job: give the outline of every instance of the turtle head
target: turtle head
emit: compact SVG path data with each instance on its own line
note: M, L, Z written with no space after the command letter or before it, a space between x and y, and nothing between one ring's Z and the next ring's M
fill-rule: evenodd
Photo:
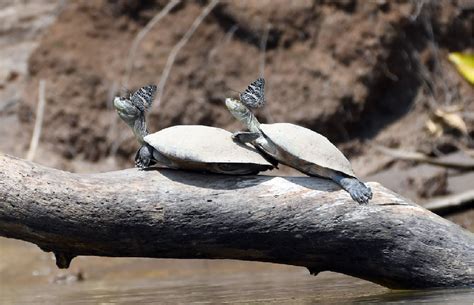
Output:
M157 85L149 85L142 87L132 94L131 94L129 98L121 97L116 97L114 100L114 105L120 117L128 124L133 123L135 120L140 119L145 116L145 113L149 110L151 106L157 89Z
M114 102L114 106L119 116L132 130L139 143L143 145L144 141L143 138L148 134L146 126L145 113L137 107L134 104L130 99L122 97L115 97Z
M225 103L227 108L231 113L234 117L241 121L246 119L247 117L251 115L251 112L248 107L247 107L240 101L236 99L230 98L226 98Z
M254 131L258 130L258 126L259 124L257 120L253 114L247 106L246 106L239 100L231 98L226 98L225 103L227 108L235 118L242 122L249 130Z
M114 106L120 118L125 121L128 125L133 126L134 126L136 120L141 118L144 117L143 111L139 111L141 110L135 106L130 99L122 97L115 97L114 102Z

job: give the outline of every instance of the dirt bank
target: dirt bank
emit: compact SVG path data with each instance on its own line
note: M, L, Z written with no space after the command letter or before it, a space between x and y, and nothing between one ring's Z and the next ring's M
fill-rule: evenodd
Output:
M218 5L204 21L178 55L165 88L161 104L154 107L149 119L151 131L177 124L199 124L219 126L234 130L241 128L226 111L222 103L225 97L235 95L263 71L267 82L268 108L258 114L262 122L293 122L323 133L338 144L350 158L357 173L362 176L369 176L418 201L428 200L432 196L458 191L457 173L448 172L443 191L443 174L434 169L426 178L439 177L441 190L415 190L425 183L413 181L403 170L412 164L396 162L374 151L369 144L376 143L434 154L451 153L460 150L453 142L471 149L474 121L474 94L471 86L458 75L446 58L448 51L466 50L473 47L473 10L462 1L425 2L401 1L303 1L255 1L225 2ZM132 166L131 158L138 146L130 132L112 110L112 97L123 91L123 78L130 76L129 91L146 83L158 83L170 51L178 42L206 4L201 1L187 1L177 6L148 33L136 52L132 74L126 75L126 62L133 39L149 20L165 6L166 1L77 0L65 3L54 22L43 34L38 46L25 63L25 75L19 95L8 112L2 112L2 150L19 155L27 149L35 118L38 82L43 78L47 83L45 120L39 150L34 160L44 164L74 171L100 171ZM435 137L425 131L425 125L434 109L456 106L463 111L458 112L467 125L467 135L448 130L442 138ZM15 76L9 75L0 90L4 94Z

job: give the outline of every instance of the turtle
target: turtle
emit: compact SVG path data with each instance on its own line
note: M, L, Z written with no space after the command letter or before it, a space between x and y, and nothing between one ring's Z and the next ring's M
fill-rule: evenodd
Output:
M128 124L141 146L135 155L135 166L144 169L156 164L164 165L169 168L202 171L223 174L231 174L238 175L255 174L261 171L272 169L273 165L268 161L250 145L236 142L232 140L230 132L220 128L198 125L181 125L169 127L152 134L148 133L146 125L145 114L150 109L157 86L149 85L141 88L129 97L116 97L113 102L120 118Z
M349 193L353 200L364 205L372 198L372 190L358 179L354 173L350 163L340 150L322 135L307 128L289 123L260 124L251 109L263 104L264 98L263 94L253 98L240 99L228 98L225 101L226 106L233 116L243 123L250 130L246 132L241 131L233 133L232 137L236 142L244 144L251 143L268 158L274 159L274 165L280 163L290 166L310 176L316 176L331 179ZM264 84L263 80L258 83Z

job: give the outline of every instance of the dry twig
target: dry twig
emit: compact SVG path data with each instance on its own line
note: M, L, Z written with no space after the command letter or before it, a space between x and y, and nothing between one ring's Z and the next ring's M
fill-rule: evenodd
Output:
M39 82L39 91L37 109L36 114L36 118L33 133L30 143L26 158L28 161L32 161L34 159L41 134L44 114L45 102L45 80L41 79Z
M173 9L176 5L180 3L181 0L172 0L157 14L156 14L136 36L134 39L128 55L126 67L126 71L124 77L122 81L122 88L128 88L130 78L133 68L133 66L139 44L155 25Z
M178 43L174 46L169 55L164 69L162 73L158 87L159 91L157 101L156 100L157 107L159 107L164 92L164 88L168 77L177 55L182 48L189 40L199 26L205 18L219 2L219 0L213 0L204 8L200 15L196 18L191 26L185 34Z
M266 49L268 40L269 32L271 28L271 24L267 24L264 31L260 44L260 56L259 73L260 77L264 78L265 73L266 55ZM264 107L263 109L263 113L267 122L273 124L274 120L270 112L268 107ZM268 89L268 85L267 87L266 94L268 95L269 90Z
M212 61L220 49L225 46L232 40L233 36L238 29L238 25L234 24L224 35L216 45L209 51L208 60L208 61Z
M372 145L375 149L385 154L397 159L426 163L434 165L466 171L474 169L474 162L460 162L445 160L440 160L439 158L435 158L427 156L421 153L389 148L384 146L378 145Z
M259 70L260 77L264 78L265 73L266 53L266 49L270 27L271 27L270 24L267 24L264 31L261 41L260 46L260 67L259 65L260 72Z

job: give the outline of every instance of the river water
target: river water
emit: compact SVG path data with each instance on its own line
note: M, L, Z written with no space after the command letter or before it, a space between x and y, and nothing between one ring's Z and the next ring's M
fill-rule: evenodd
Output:
M259 263L222 260L189 260L81 257L74 259L70 269L63 271L56 268L51 254L42 252L39 248L31 244L10 239L0 238L0 304L150 304L154 303L175 304L344 304L350 303L373 304L385 303L392 304L474 304L474 289L437 290L423 291L394 291L366 281L335 273L325 272L317 276L311 276L305 268Z

